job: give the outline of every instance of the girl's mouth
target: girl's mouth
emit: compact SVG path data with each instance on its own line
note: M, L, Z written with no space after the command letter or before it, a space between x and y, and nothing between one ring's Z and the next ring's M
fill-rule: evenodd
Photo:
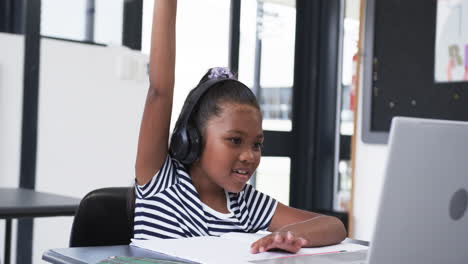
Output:
M248 170L240 169L233 169L232 172L236 177L241 179L245 181L247 181L249 180L249 176L250 174Z

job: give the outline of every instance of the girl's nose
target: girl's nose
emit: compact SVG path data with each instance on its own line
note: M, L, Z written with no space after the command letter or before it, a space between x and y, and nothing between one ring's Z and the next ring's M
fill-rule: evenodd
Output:
M248 149L243 150L240 155L240 160L243 162L254 162L256 158L256 153L250 148L246 148Z

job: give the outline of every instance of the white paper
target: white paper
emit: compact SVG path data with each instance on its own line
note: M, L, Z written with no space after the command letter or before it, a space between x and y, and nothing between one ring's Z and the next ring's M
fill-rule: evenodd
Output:
M261 260L275 258L293 257L295 256L316 254L335 253L341 251L354 251L367 249L366 246L344 242L336 245L323 247L311 248L303 248L295 254L283 252L267 252L255 254L250 253L250 245L265 234L258 234L229 233L220 237L206 236L189 238L175 239L132 240L131 245L145 249L192 261L209 264L217 264L222 263L231 264L248 263L253 260Z

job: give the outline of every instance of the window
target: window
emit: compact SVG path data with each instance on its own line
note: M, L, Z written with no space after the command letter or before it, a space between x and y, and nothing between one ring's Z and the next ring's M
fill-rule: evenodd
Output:
M294 69L295 35L296 12L294 0L287 1L242 1L241 11L239 69L239 79L254 90L259 100L264 119L263 128L267 130L282 131L291 131L292 92Z
M270 146L278 143L268 141L268 133L274 131L281 131L290 132L292 128L292 90L294 75L295 38L296 16L295 0L285 1L242 1L241 10L239 56L239 80L243 82L253 90L257 96L263 116L263 128L266 132L266 143ZM289 205L290 183L290 173L291 161L285 152L282 157L274 156L263 157L255 175L252 179L252 183L259 190L270 195L284 204Z
M177 37L176 78L172 118L172 124L173 126L178 117L184 101L189 91L196 86L196 85L209 68L220 66L226 67L228 64L229 50L229 20L230 0L206 0L202 1L184 0L179 0L177 14ZM144 0L143 5L142 53L149 54L150 49L151 30L153 11L153 4L154 0Z
M80 41L90 42L102 44L122 45L123 17L124 0L78 0L74 1L52 0L42 0L41 15L41 35L43 36Z
M290 175L290 157L262 157L261 162L258 168L256 173L255 182L256 188L278 200L280 202L286 205L289 205Z

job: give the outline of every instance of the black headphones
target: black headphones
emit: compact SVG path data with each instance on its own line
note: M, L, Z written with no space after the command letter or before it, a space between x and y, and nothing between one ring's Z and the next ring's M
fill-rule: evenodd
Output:
M171 137L169 152L171 156L186 165L191 164L198 159L201 152L202 144L201 134L193 124L189 122L193 111L201 98L209 88L221 83L228 81L240 82L232 78L218 78L212 79L206 81L195 88L190 92L184 104Z

